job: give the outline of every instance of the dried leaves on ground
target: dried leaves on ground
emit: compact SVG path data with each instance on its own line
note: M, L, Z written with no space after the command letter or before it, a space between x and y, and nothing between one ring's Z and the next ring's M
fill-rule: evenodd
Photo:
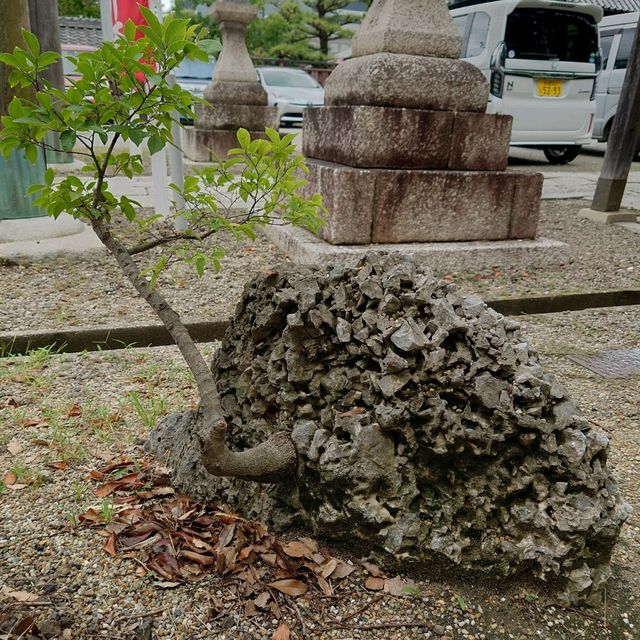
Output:
M120 458L90 473L89 477L98 483L93 494L102 501L88 508L78 519L86 526L94 527L104 539L103 550L111 556L132 559L138 564L137 573L143 575L152 574L157 587L172 588L184 582L198 580L212 570L223 577L225 586L233 588L237 596L245 600L245 615L255 615L259 609L269 609L279 618L278 593L293 598L312 592L327 597L333 596L333 584L348 577L357 567L332 556L313 539L304 537L284 542L270 533L263 523L247 520L215 505L198 502L183 494L177 493L169 486L168 469L156 466L148 459L136 460ZM371 575L366 587L373 591L382 590L392 595L410 595L416 586L399 578L386 578L375 564L365 563L363 568Z

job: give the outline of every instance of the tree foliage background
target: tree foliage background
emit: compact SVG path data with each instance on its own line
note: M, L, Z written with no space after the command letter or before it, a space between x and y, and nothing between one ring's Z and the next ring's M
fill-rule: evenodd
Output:
M81 16L95 18L100 18L100 5L99 0L58 0L59 15L68 16Z
M348 27L358 16L339 13L353 4L353 0L277 0L269 4L276 4L277 10L266 15L265 8L266 0L250 0L262 10L258 18L248 26L246 34L248 48L252 56L257 57L320 62L330 60L329 45L334 40L351 37L353 33ZM178 17L189 17L195 22L206 26L212 38L220 38L219 28L208 15L202 15L194 9L200 4L211 6L215 0L175 0L174 9ZM59 11L61 15L100 17L99 0L59 0ZM369 7L373 0L364 0L363 4Z

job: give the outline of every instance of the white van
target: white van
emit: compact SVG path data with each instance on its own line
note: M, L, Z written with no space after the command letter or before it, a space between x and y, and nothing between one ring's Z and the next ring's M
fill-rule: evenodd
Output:
M595 81L600 68L598 22L602 19L603 11L599 6L551 0L499 0L490 2L479 0L452 0L449 6L453 20L462 35L461 57L481 69L490 82L490 99L487 112L513 115L511 145L540 148L551 163L562 164L572 161L579 153L581 146L590 142L595 111Z
M596 85L596 113L593 131L593 137L602 142L607 142L619 100L623 82L626 73L627 65L639 18L640 12L628 13L605 17L599 25L600 30L602 57L602 69Z

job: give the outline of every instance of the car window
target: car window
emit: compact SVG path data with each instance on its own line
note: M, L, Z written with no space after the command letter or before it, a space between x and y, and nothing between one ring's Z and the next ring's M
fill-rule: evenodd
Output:
M269 86L296 88L318 88L320 86L311 76L304 72L300 72L276 69L262 69L262 74L265 84Z
M490 15L484 12L476 12L473 16L472 22L467 41L466 51L463 57L473 57L481 54L485 48L490 24Z
M508 57L533 60L553 60L573 62L596 63L598 50L598 32L596 22L592 16L564 11L535 8L518 7L508 16L505 37Z
M635 29L630 28L624 29L620 40L614 65L614 69L626 69L635 33Z
M466 32L466 26L469 15L464 15L462 16L458 16L453 18L453 22L460 34L462 38L460 57L463 58L465 57L466 47L466 35L468 35Z
M601 42L602 64L602 68L606 69L608 62L612 44L615 34L611 33L612 34L605 34L601 35Z
M198 60L192 60L184 59L178 66L175 71L176 78L185 78L209 80L212 78L214 64L211 62L205 62Z

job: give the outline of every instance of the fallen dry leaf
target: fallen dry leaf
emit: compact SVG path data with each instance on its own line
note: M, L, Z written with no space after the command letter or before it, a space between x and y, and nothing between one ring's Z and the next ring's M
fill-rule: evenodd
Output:
M60 461L56 462L53 462L48 465L49 466L55 469L60 470L66 470L68 467L67 463Z
M290 631L288 625L285 623L281 623L278 627L273 633L272 640L290 640Z
M336 567L329 577L333 579L342 579L350 575L355 569L355 567L339 560Z
M21 446L17 440L13 439L5 446L11 455L15 456L19 454L23 451L23 447Z
M82 415L82 410L79 404L78 403L74 403L67 414L67 417L77 417L81 415Z
M109 536L106 542L103 546L103 550L113 557L116 557L117 553L116 552L116 534L112 532Z
M323 577L318 575L316 578L318 585L322 591L325 596L333 596L333 590L329 583Z
M340 417L351 417L356 415L360 415L366 413L366 411L364 408L356 406L346 412L340 414Z
M3 480L6 486L11 486L15 484L17 479L16 474L10 471L6 472L3 477Z
M375 591L379 591L384 589L385 583L385 579L380 577L369 577L365 583L365 588L369 590Z
M334 571L337 568L338 562L335 558L329 558L324 564L319 567L320 571L320 575L324 578L328 578Z
M270 593L268 591L264 591L254 599L254 603L257 607L262 608L266 607L271 597Z
M47 424L42 422L42 420L36 419L24 419L20 424L24 427L36 427L41 426L45 427L49 425Z
M404 580L398 576L394 578L385 580L384 591L394 596L408 596L415 595L418 588L413 580Z
M382 577L383 573L378 566L369 562L365 561L361 563L363 567L372 577Z
M294 541L287 544L282 547L285 554L289 556L294 558L311 557L314 551L308 547L304 542L300 541Z
M308 586L299 580L293 579L285 579L269 583L268 586L277 590L284 594L296 597L305 594L308 590Z
M19 483L14 483L16 484L8 485L6 487L12 490L19 490L23 489L27 487L27 484Z
M40 596L26 591L16 590L11 590L8 586L3 586L1 591L2 595L9 597L18 602L34 602L40 599Z

